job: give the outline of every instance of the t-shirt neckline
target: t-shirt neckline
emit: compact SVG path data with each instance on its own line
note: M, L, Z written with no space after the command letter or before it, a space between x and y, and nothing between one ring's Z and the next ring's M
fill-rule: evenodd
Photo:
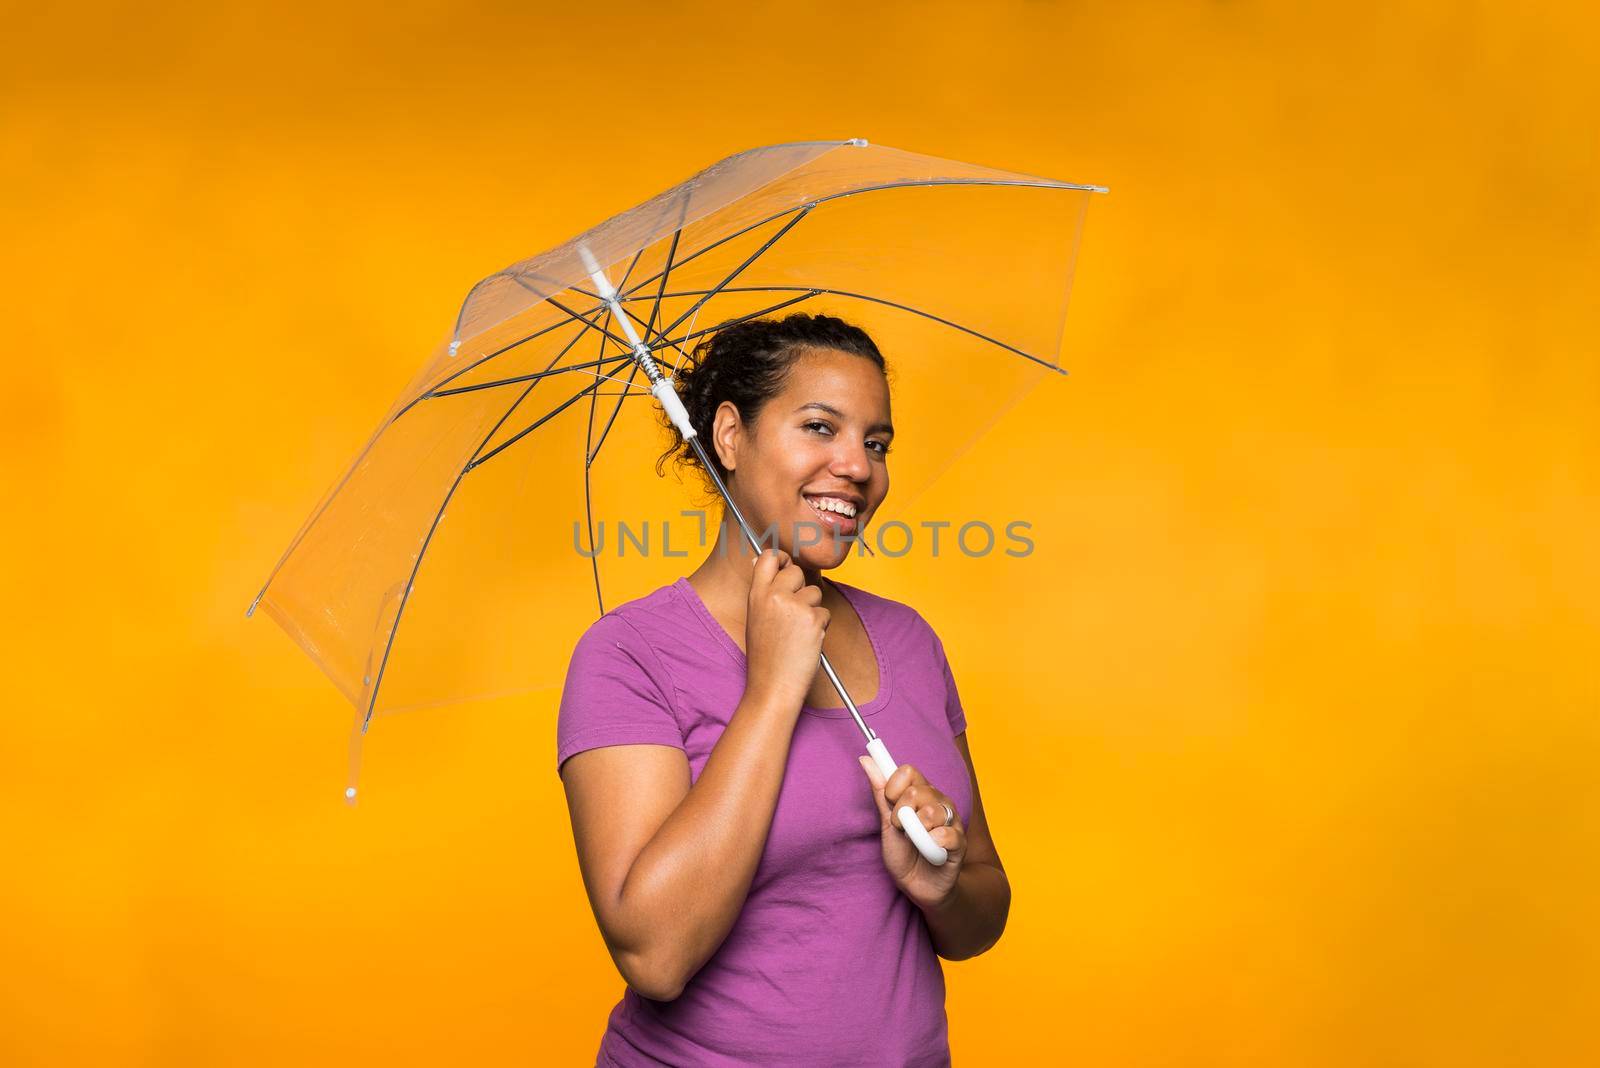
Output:
M855 610L869 641L878 667L879 686L874 698L864 704L858 703L856 708L864 718L881 710L889 699L892 680L892 668L883 651L858 590L849 585L830 578L829 582L837 588ZM683 575L672 585L689 604L703 624L743 671L748 667L745 654L713 615L687 577ZM850 718L850 711L842 706L835 708L820 708L802 704L802 712L821 718Z

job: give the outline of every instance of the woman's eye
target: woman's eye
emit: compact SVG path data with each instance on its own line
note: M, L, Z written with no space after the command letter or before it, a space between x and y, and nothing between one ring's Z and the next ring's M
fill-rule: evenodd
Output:
M866 444L881 456L886 456L890 450L889 443L875 440L869 440ZM819 428L830 435L833 431L831 425L823 421L810 421L802 425L804 429L812 430Z

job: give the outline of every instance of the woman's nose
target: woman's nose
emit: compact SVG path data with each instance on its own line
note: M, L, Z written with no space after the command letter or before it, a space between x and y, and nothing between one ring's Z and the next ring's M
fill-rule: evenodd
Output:
M857 482L866 481L870 474L870 461L864 443L851 444L840 440L835 450L830 467L830 473Z

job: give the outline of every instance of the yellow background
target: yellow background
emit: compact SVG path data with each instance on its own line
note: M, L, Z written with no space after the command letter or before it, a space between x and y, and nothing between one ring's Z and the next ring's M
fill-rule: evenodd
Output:
M238 7L8 5L0 101L7 376L3 389L6 704L0 741L6 868L0 880L0 1061L9 1064L588 1064L620 988L580 885L553 754L554 696L391 718L368 744L362 807L341 805L349 707L273 623L242 611L310 508L441 336L468 285L746 146L841 136L1112 187L1091 205L1060 380L1022 403L927 499L930 512L994 515L1026 493L1038 548L1023 581L956 555L898 588L940 629L962 686L992 825L1016 891L1009 929L993 952L946 968L954 1055L961 1065L1580 1065L1600 1060L1600 842L1596 404L1597 36L1581 6L1156 4L478 6L407 3Z

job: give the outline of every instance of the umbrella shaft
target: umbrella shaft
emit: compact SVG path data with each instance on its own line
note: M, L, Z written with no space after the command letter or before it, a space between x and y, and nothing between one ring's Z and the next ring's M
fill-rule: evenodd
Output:
M709 472L718 491L757 556L763 554L762 546L734 501L689 421L674 386L663 374L651 354L650 348L638 335L630 318L620 304L616 290L603 269L585 246L579 248L601 298L610 309L613 320L621 326L632 348L634 358L651 383L653 393L694 450L704 470ZM821 666L869 744L877 736L866 723L824 652L820 657Z
M748 542L758 557L764 550L735 502L697 435L688 439L704 470L709 473L715 485ZM822 668L869 744L877 737L861 716L857 706L826 656L823 652L819 657Z

